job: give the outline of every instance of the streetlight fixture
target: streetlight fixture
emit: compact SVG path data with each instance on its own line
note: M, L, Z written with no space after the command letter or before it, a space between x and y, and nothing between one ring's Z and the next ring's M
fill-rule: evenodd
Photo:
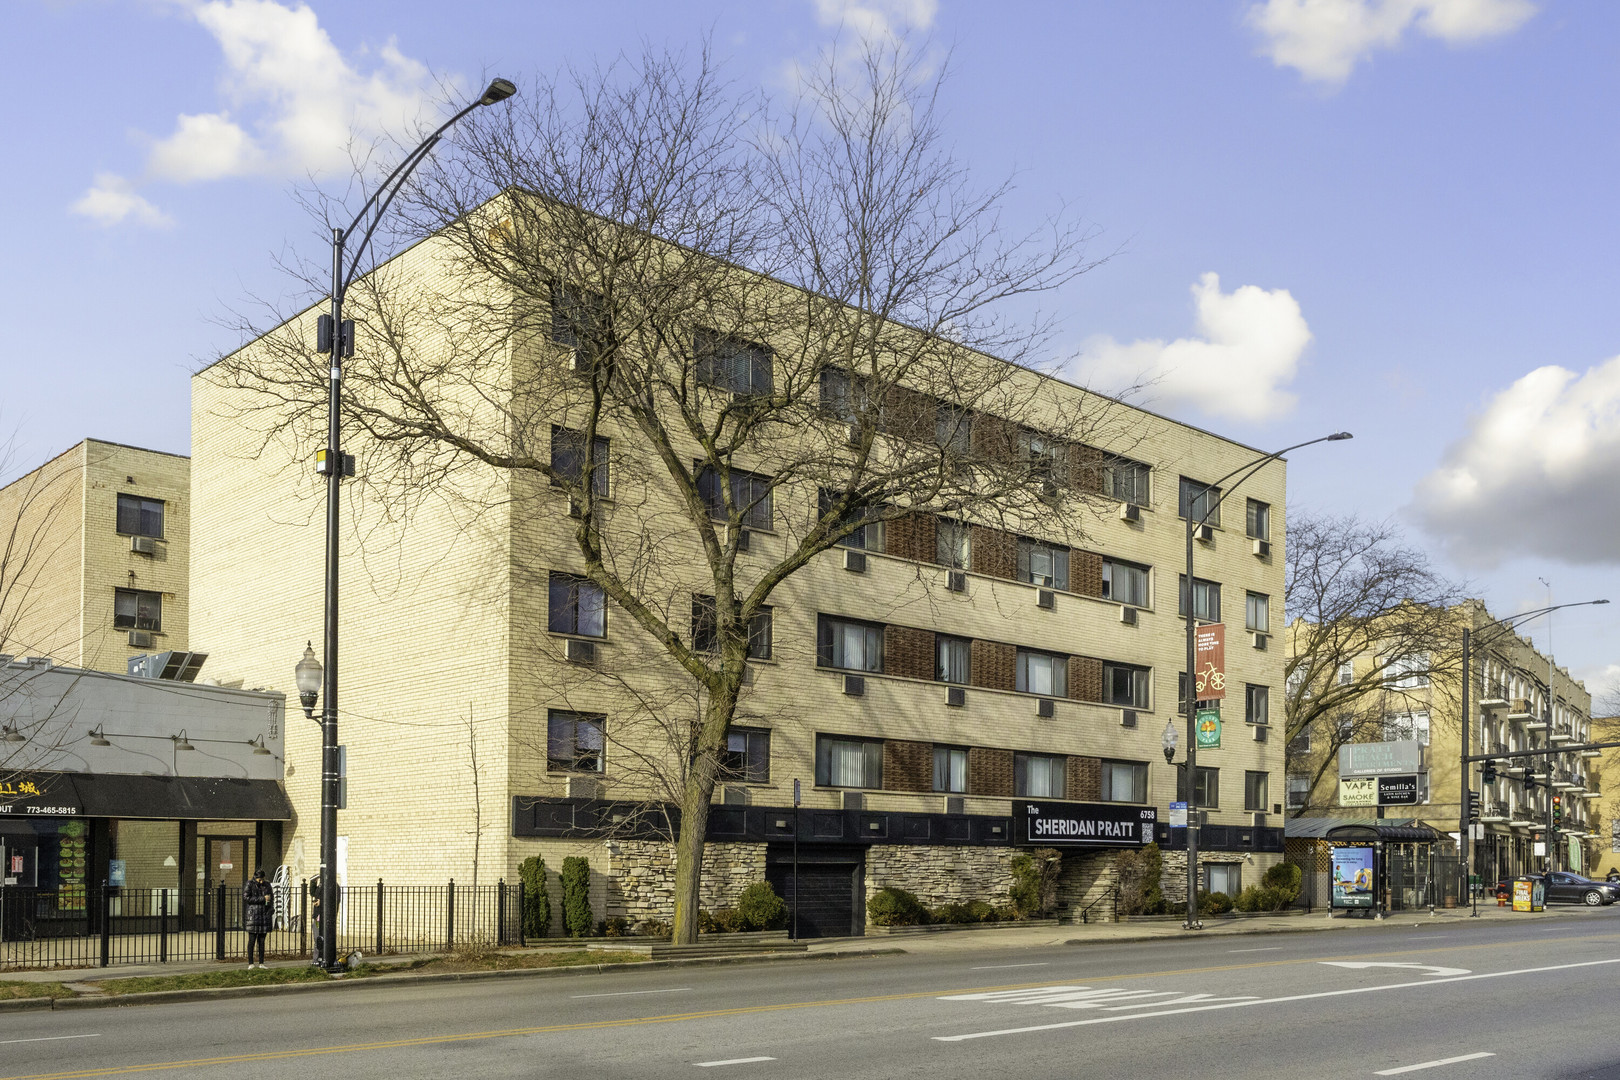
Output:
M1196 793L1197 767L1196 624L1194 597L1194 536L1230 494L1267 464L1294 450L1322 442L1350 440L1354 436L1345 430L1296 444L1262 456L1236 469L1204 487L1204 512L1194 519L1198 501L1189 501L1185 519L1185 569L1186 585L1185 638L1186 684L1184 702L1187 745L1185 767L1186 772L1187 834L1187 889L1185 930L1202 929L1198 914L1198 847L1200 827ZM1239 477L1229 488L1223 486L1234 477ZM1174 750L1167 745L1167 755ZM1216 493L1216 497L1211 502L1209 496Z
M316 657L311 643L307 643L303 657L295 666L295 680L301 704L308 718L314 719L314 708L317 702L322 681L323 666Z
M339 788L337 739L339 522L340 484L353 469L341 449L340 398L343 359L353 356L354 327L343 319L344 296L378 224L412 172L429 154L446 131L474 109L508 99L517 93L514 83L496 77L479 98L456 113L402 160L370 197L347 229L333 228L331 311L318 319L317 350L330 354L327 446L317 454L317 472L327 476L327 495L324 617L324 664L321 669L322 784L320 889L329 911L335 912L338 899L336 875L336 819ZM320 965L330 971L338 969L335 934L322 933ZM372 215L345 267L346 243L368 214ZM300 699L313 717L313 704L304 687L304 676L310 669L298 665Z

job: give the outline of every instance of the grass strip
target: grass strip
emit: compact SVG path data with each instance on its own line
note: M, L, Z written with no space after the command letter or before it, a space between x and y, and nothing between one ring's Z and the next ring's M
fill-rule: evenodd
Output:
M0 981L0 1000L12 1000L38 998L65 998L74 996L74 992L68 989L60 982Z

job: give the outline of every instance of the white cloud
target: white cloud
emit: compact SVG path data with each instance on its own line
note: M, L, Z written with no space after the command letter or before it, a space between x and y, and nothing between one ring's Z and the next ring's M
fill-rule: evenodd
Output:
M144 225L157 227L172 224L171 220L147 200L131 191L128 181L114 174L98 174L93 187L71 207L74 212L104 225L114 225L129 219Z
M1196 336L1167 342L1157 339L1122 344L1105 335L1085 342L1075 365L1082 381L1096 389L1115 392L1142 385L1155 406L1194 407L1209 415L1241 420L1266 420L1288 413L1296 398L1285 389L1297 373L1300 357L1313 337L1296 301L1286 289L1268 291L1250 284L1223 294L1217 273L1209 272L1191 287L1197 310Z
M1418 483L1412 512L1427 530L1441 538L1460 562L1489 567L1512 555L1536 555L1578 564L1620 564L1620 420L1620 355L1581 374L1556 366L1537 368L1494 397L1463 438L1449 448L1440 466Z
M436 108L435 85L427 68L388 43L371 56L345 57L319 24L316 14L305 4L290 6L271 0L190 0L176 8L205 28L218 43L224 60L219 85L224 108L179 115L172 134L152 141L140 182L196 183L249 175L281 179L302 177L349 166L349 142L403 131ZM98 212L95 208L109 203L108 192L94 188L73 209L108 225L129 216ZM125 183L122 196L138 199Z
M938 0L814 0L817 18L823 26L849 28L862 40L896 39L909 30L925 31L931 27L938 11Z
M1293 67L1309 80L1332 85L1343 84L1356 64L1377 50L1395 48L1410 31L1454 45L1465 45L1514 32L1536 12L1531 0L1267 0L1248 9L1247 21L1265 37L1265 51L1277 66Z

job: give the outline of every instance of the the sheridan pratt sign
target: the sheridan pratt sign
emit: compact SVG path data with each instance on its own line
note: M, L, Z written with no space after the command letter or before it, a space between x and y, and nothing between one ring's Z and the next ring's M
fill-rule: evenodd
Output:
M1157 818L1156 808L1106 803L1081 803L1017 800L1015 804L1015 842L1023 845L1061 847L1140 847L1152 842Z

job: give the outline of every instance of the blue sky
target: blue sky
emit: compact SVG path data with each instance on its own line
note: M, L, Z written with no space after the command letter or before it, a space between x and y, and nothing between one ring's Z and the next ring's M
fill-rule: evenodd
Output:
M903 35L950 58L946 121L960 157L988 181L1018 170L1011 219L1030 224L1064 201L1100 228L1097 250L1118 255L1051 300L1063 324L1050 356L1090 386L1154 376L1143 404L1265 448L1346 427L1357 440L1300 451L1289 470L1294 505L1399 518L1418 541L1504 615L1553 602L1611 596L1617 604L1557 615L1554 652L1596 690L1620 682L1620 359L1616 104L1620 99L1620 5L1520 0L1251 0L967 3L962 0L777 0L560 4L487 0L470 15L434 2L242 0L12 0L0 17L0 79L11 165L0 176L9 216L0 309L11 332L0 402L0 432L16 431L18 463L30 466L88 435L178 452L189 451L189 372L235 341L220 321L258 296L280 301L291 286L275 265L281 255L323 259L324 239L291 197L296 182L341 183L345 134L397 130L448 85L470 90L495 72L518 77L709 35L738 82L777 89L841 31Z

